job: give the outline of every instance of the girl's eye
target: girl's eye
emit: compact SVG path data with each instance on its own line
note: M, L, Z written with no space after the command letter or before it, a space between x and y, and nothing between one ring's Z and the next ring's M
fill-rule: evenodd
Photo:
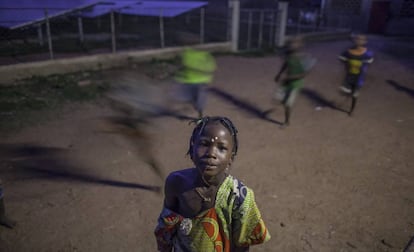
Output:
M219 150L224 151L226 151L228 148L225 146L219 146Z
M209 142L206 140L201 140L199 144L199 145L204 146L208 146Z

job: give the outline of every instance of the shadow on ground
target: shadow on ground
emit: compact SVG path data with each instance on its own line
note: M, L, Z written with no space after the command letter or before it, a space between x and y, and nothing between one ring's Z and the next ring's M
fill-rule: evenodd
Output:
M347 113L349 112L341 108L334 102L329 100L322 95L318 92L309 88L306 88L306 87L301 90L301 95L302 95L308 99L312 104L312 106L316 106L325 107L342 112Z
M145 185L137 183L119 181L106 178L101 178L95 175L86 173L87 168L79 166L66 157L69 150L61 148L46 147L30 144L8 145L4 144L0 146L0 158L7 164L0 172L1 176L10 175L15 180L38 179L43 179L52 180L56 182L65 181L65 182L84 183L100 184L100 185L134 189L139 189L156 192L160 192L161 188L158 186Z
M269 118L269 115L273 110L274 109L262 110L250 102L237 97L225 91L215 87L210 87L209 90L210 93L221 99L225 102L235 105L240 111L245 113L256 118L262 119L262 120L266 121L280 125L282 125L282 123L273 119Z
M405 93L413 98L414 98L414 89L409 88L404 86L393 80L386 80L386 82L390 85L396 90Z

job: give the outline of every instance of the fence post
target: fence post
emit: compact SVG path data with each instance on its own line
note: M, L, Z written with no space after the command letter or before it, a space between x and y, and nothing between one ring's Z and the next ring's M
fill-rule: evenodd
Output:
M205 35L205 10L206 9L202 8L200 10L200 44L203 44L204 43Z
M47 34L48 44L50 59L54 59L53 47L52 42L50 26L48 15L48 12L46 8L45 10L46 27Z
M273 31L274 31L273 29L274 21L275 13L273 10L271 13L269 28L269 47L272 47Z
M231 23L231 18L232 14L231 16L232 10L230 8L230 1L229 3L229 7L227 11L226 28L226 41L231 41L231 27L232 21Z
M116 53L116 43L115 26L115 20L114 11L112 10L110 14L111 28L111 33L112 49L112 53Z
M240 1L238 0L234 0L229 3L231 3L232 13L232 21L231 44L231 48L233 52L237 52L238 50L239 33L240 17Z
M102 24L101 23L101 17L98 16L96 19L97 24L97 28L100 29L101 29Z
M277 19L278 21L276 25L275 41L275 45L279 47L281 47L284 45L285 39L285 34L287 18L288 6L288 2L279 2L278 5L278 15L277 13L278 18Z
M189 13L185 14L185 24L188 25L189 25L191 21L191 17Z
M44 45L44 42L42 28L42 23L39 23L37 26L38 35L39 45L42 46Z
M121 27L123 23L122 16L122 14L120 13L118 13L118 26Z
M260 48L262 47L263 37L263 31L264 15L264 11L262 10L260 11L259 28L259 32L258 43L258 47Z
M315 33L318 29L318 22L319 18L320 14L319 16L319 11L314 11L314 15L313 26L313 30Z
M251 47L251 39L252 27L253 17L252 10L249 10L248 13L248 24L247 41L247 49L248 51Z
M160 30L160 36L161 44L161 48L164 48L165 46L164 29L163 14L163 10L161 7L160 12L159 20Z
M296 35L300 34L301 30L301 25L302 17L303 13L301 9L299 12L298 22L297 20L297 26Z
M81 43L85 42L84 41L83 25L82 21L82 17L80 16L78 16L78 22L79 38Z
M326 18L325 14L327 9L326 8L327 1L325 0L321 0L321 5L318 20L319 18L319 23L318 28L323 27L325 27L327 25L326 22L325 18Z

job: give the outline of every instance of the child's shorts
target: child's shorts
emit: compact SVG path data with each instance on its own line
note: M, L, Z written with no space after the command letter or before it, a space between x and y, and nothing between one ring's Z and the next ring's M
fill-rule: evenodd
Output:
M292 89L288 89L284 92L286 92L282 102L283 105L287 107L292 107L295 101L300 90L300 88L294 88Z
M279 102L285 106L290 107L293 105L296 99L297 95L300 90L299 88L292 89L284 88L286 87L281 87L277 89L273 96L273 99L278 102Z
M361 86L362 83L361 83L359 75L347 75L342 86L341 85L340 90L344 93L352 96L353 97L358 97L359 95L359 90Z

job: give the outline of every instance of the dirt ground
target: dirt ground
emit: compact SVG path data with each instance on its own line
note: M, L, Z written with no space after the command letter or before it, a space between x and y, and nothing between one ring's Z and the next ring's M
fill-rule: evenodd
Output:
M414 234L414 68L412 39L370 37L370 44L376 53L374 62L370 69L354 115L350 117L340 109L348 109L350 101L339 95L338 88L343 76L343 69L336 57L350 43L346 41L321 42L308 45L307 50L318 58L318 63L306 79L306 86L295 105L290 128L281 129L276 122L283 120L283 109L270 100L274 89L273 77L281 62L281 58L275 56L256 58L229 56L218 57L218 70L206 111L210 115L224 115L232 119L239 131L239 152L230 172L255 191L256 200L272 237L267 244L252 247L252 251L401 251ZM5 200L9 216L18 221L18 226L12 230L0 227L0 251L157 251L153 232L163 201L163 196L147 189L164 184L142 159L130 143L118 135L101 133L97 130L99 117L110 113L108 105L101 100L90 104L73 104L56 114L56 118L5 136L0 142L4 144L33 143L50 147L65 148L70 154L70 160L77 164L76 168L60 173L47 166L44 170L20 169L4 162L0 167L0 176L4 182ZM190 159L185 156L192 128L187 122L170 117L155 118L152 129L156 155L165 172L191 167ZM269 116L273 120L265 120L256 112L276 108Z

